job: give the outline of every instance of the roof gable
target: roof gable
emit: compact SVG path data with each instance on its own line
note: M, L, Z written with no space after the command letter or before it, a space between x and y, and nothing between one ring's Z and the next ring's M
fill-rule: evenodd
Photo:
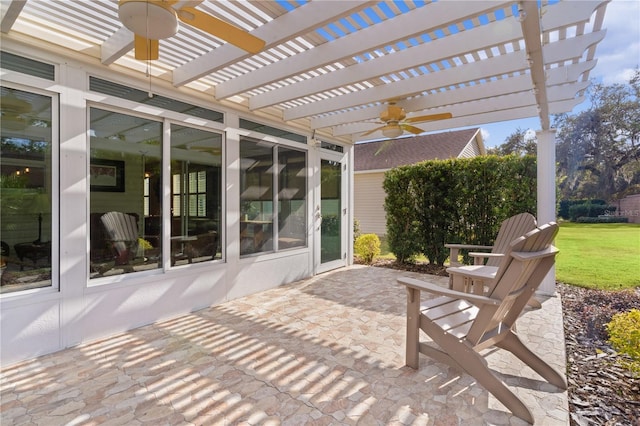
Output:
M396 139L389 141L380 141L361 143L356 144L354 148L354 159L355 171L376 170L384 170L427 160L457 158L471 142L475 143L476 134L479 139L478 143L482 144L479 128L472 128L463 130L438 133ZM383 148L384 143L388 144Z

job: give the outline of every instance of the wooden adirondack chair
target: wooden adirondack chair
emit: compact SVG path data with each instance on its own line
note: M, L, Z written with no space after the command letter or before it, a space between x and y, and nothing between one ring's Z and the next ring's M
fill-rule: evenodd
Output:
M450 279L450 288L460 291L472 292L478 294L484 294L487 290L487 283L493 281L499 265L503 258L505 252L509 249L509 245L517 238L536 228L536 220L534 216L528 213L522 213L513 216L503 221L493 246L484 246L457 244L447 244L446 247L450 248L450 263L452 267L447 269ZM457 262L459 249L488 249L492 252L473 252L469 253L474 259L474 265L463 265ZM539 302L533 297L529 303L533 306L540 307ZM471 279L466 276L467 271L474 271L475 279ZM483 259L487 259L486 264Z
M530 423L534 421L532 414L520 399L499 379L491 372L479 352L493 345L510 351L550 383L562 389L567 389L566 379L523 344L514 330L516 320L554 263L555 256L558 250L551 244L558 231L558 224L551 222L515 240L506 251L494 277L495 283L488 294L481 295L453 290L411 278L399 278L398 282L407 287L407 314L406 365L418 369L420 352L438 361L446 363L472 376L517 416ZM425 291L441 296L421 303L420 291ZM433 340L433 345L419 341L421 329ZM469 271L469 278L474 280L473 273Z
M110 211L101 216L101 220L104 226L115 253L114 256L115 266L124 265L129 265L130 261L134 258L137 252L138 244L138 232L137 221L135 216L116 211Z
M461 266L458 260L459 251L462 249L473 250L490 250L490 252L472 252L468 254L474 258L474 265L480 265L485 264L484 259L487 259L486 266L498 266L502 255L507 250L510 243L517 238L536 228L536 220L534 216L529 213L520 213L504 220L501 224L499 231L492 246L461 244L445 244L445 247L450 249L450 266Z

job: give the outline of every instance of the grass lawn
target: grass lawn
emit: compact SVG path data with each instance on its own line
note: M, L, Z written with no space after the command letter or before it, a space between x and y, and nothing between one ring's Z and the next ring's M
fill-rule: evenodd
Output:
M559 282L595 289L616 290L636 287L640 287L640 224L583 224L564 222L560 224L560 230L555 245L561 250L556 259L556 277ZM390 253L386 239L382 239L380 259L395 259L394 255ZM427 260L422 256L416 260L421 261Z
M640 224L583 224L564 222L560 226L560 230L555 245L561 250L556 259L556 276L558 281L583 287L612 290L636 287L640 286Z

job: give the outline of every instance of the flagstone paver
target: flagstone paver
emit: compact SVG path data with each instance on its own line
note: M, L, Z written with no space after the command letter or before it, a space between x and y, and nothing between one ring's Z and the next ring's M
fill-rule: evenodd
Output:
M147 425L445 425L524 424L467 375L421 356L419 371L404 367L405 289L394 282L401 274L421 277L446 285L446 278L357 265L208 308L201 311L7 367L0 374L0 425L72 424ZM550 386L510 354L500 350L488 350L485 356L490 366L503 377L508 385L530 406L539 425L567 425L569 421L567 393ZM548 298L540 311L528 311L518 322L518 332L527 343L560 371L566 370L560 299Z

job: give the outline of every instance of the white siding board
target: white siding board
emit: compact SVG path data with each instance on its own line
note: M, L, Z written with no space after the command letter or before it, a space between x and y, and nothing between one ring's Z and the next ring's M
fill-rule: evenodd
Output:
M354 176L354 203L355 219L359 221L361 233L374 233L381 236L386 234L386 219L384 207L385 193L383 188L384 172L378 172L376 173L356 173Z

